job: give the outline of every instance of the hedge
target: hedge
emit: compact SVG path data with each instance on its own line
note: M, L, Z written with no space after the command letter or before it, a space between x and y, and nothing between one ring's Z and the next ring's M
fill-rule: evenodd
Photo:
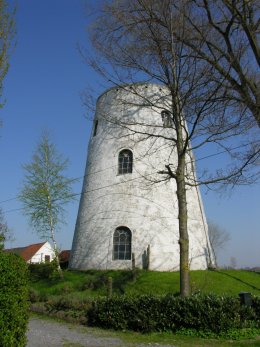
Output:
M28 265L29 275L31 280L47 279L51 279L55 274L56 271L57 273L57 263L54 261L46 263L32 263Z
M94 326L119 330L125 329L143 332L162 331L170 331L175 332L182 329L193 329L195 330L216 333L226 332L231 329L253 327L260 328L260 301L259 297L253 297L253 307L241 306L239 298L233 297L212 295L204 295L200 294L185 298L170 295L159 297L147 295L136 297L128 297L124 296L107 299L99 299L94 301L92 307L87 313L88 324Z
M22 347L26 345L26 332L28 320L28 310L29 306L28 297L28 274L27 265L22 258L14 254L0 252L0 346L5 347Z

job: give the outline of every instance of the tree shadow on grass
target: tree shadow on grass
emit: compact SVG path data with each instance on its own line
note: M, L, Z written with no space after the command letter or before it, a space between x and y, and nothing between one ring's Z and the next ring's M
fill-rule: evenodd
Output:
M216 271L214 272L218 272L216 273L229 277L236 280L237 281L246 285L247 285L253 289L259 291L260 293L260 287L257 287L253 285L252 284L242 280L242 279L230 274L224 272Z

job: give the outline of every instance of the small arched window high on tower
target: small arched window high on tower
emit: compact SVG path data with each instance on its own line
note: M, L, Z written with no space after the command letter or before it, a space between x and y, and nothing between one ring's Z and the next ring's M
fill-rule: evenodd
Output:
M119 152L118 161L118 174L121 174L132 173L133 163L133 154L131 150L125 149Z
M113 260L131 260L131 231L127 227L121 226L116 229L113 236Z
M168 128L174 127L173 126L173 121L172 116L170 112L166 110L163 110L161 113L162 120L163 124L163 127Z

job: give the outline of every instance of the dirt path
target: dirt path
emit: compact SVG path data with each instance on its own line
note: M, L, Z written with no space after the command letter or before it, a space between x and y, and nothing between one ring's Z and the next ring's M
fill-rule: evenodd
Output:
M120 338L110 337L108 332L96 331L93 329L86 327L80 326L43 319L36 317L30 319L27 336L28 340L27 347L81 347L85 346L90 347L146 347L175 347L167 345L162 346L156 343L140 344L125 343Z

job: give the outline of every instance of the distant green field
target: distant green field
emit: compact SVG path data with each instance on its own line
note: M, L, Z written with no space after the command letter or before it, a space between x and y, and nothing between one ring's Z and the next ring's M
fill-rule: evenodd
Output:
M135 280L132 271L88 271L84 272L70 271L64 271L64 278L52 280L43 279L35 281L31 281L31 288L35 290L38 294L45 296L58 296L63 295L72 296L76 299L83 299L89 297L105 296L107 293L107 278L112 276L113 282L113 294L125 294L129 295L148 294L162 295L169 293L177 294L179 291L179 272L166 272L138 271ZM191 271L191 289L192 293L199 292L232 295L236 296L241 292L249 292L255 295L260 295L260 274L253 272L242 270L220 270L216 271Z

